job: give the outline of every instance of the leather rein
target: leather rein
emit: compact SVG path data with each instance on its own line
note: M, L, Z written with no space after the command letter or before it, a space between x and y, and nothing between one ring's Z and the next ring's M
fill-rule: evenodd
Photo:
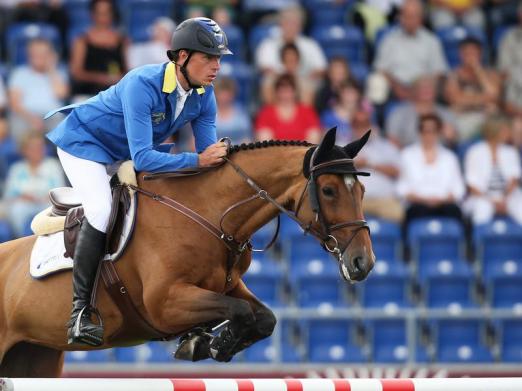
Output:
M224 161L232 166L235 170L255 192L255 194L232 205L225 210L221 216L218 227L207 219L191 209L167 196L152 192L131 184L125 186L181 213L201 226L214 236L222 241L229 250L227 264L226 283L230 283L232 279L231 273L233 268L237 263L245 250L261 252L270 248L275 242L279 233L280 221L280 215L277 216L277 225L275 233L269 243L262 249L253 249L250 238L239 242L233 235L226 232L223 227L224 220L232 211L254 200L261 199L271 204L298 224L303 230L305 235L309 233L318 238L324 249L336 257L341 267L343 253L350 244L359 230L364 229L370 230L365 220L355 220L329 225L321 212L317 194L316 173L318 169L324 169L345 163L353 159L338 159L316 165L311 164L309 177L299 199L295 212L289 211L272 197L267 191L262 188L239 166L225 156ZM315 200L316 207L311 208L315 211L315 220L320 222L320 229L314 228L311 220L307 225L299 220L298 214L308 190L311 201ZM194 170L189 169L166 174L151 174L144 176L144 180L150 180L167 177L184 177L197 174L204 170ZM337 239L332 233L344 227L353 227L353 234L345 246L341 248Z

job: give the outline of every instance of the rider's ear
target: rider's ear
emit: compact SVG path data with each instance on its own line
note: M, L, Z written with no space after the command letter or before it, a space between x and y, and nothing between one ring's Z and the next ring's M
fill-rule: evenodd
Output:
M361 138L352 142L348 144L344 147L343 148L347 155L352 159L356 157L360 150L361 150L368 140L371 132L371 130L368 130Z
M337 127L334 127L329 130L326 133L318 147L317 146L318 150L316 156L316 160L319 160L321 155L328 152L335 146L336 132Z

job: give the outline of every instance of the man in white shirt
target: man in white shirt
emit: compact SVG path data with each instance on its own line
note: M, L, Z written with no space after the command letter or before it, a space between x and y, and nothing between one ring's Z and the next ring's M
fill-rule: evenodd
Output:
M405 148L401 151L400 175L397 187L397 193L408 205L406 212L406 226L412 219L431 216L452 217L461 220L461 212L458 204L464 195L465 189L457 157L454 153L440 144L440 137L442 122L436 114L427 114L420 117L419 126L420 142Z
M375 70L384 74L390 84L392 92L396 98L403 100L411 99L412 92L412 83L424 75L441 76L448 68L441 43L435 35L422 26L423 18L423 4L418 0L405 0L400 12L400 26L387 34L377 49L377 53L374 65Z
M302 30L304 19L304 13L301 7L296 5L284 9L280 12L278 18L281 32L277 36L265 38L261 43L257 49L255 55L256 66L260 69L263 74L272 73L279 73L283 71L283 67L280 57L280 50L285 43L293 43L297 46L301 59L302 74L305 74L313 80L320 80L326 71L327 61L322 49L316 41L309 37L302 35Z

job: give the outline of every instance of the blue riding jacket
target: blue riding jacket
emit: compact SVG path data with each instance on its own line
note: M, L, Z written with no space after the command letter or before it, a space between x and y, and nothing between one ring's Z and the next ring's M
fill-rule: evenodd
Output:
M186 123L191 122L195 139L196 151L201 152L216 141L216 102L212 86L198 88L189 95L179 116L174 120L177 99L175 65L169 62L164 64L143 66L131 71L115 85L80 104L63 107L47 114L46 119L58 112L69 113L65 119L54 129L47 134L47 138L61 149L75 156L100 163L109 164L117 161L132 159L136 170L152 172L171 171L187 167L194 167L198 165L198 154L187 152L172 154L168 153L174 144L161 144L167 137L175 133Z

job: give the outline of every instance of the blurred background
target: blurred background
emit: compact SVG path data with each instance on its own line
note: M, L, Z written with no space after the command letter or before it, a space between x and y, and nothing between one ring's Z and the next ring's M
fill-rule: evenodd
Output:
M341 281L334 261L290 220L283 219L279 240L270 252L257 255L244 279L249 287L278 314L279 323L273 336L250 347L228 364L174 362L171 354L177 342L153 342L135 347L67 354L65 372L68 376L225 376L229 377L334 376L401 376L520 375L522 360L522 208L521 173L522 131L522 2L510 0L272 0L218 1L192 0L0 0L0 242L31 234L30 219L47 206L48 189L67 184L54 151L42 136L57 123L41 119L45 113L70 102L79 102L116 83L128 70L145 64L165 62L173 30L185 17L210 16L225 30L233 55L222 58L220 76L214 84L218 106L217 137L230 137L236 144L268 139L295 139L317 142L327 128L338 126L337 139L341 146L373 129L371 139L356 160L357 166L373 174L360 180L366 185L365 213L370 224L377 265L366 281L352 286ZM270 224L254 236L256 248L268 243L274 227ZM192 148L190 127L176 138L181 150Z

